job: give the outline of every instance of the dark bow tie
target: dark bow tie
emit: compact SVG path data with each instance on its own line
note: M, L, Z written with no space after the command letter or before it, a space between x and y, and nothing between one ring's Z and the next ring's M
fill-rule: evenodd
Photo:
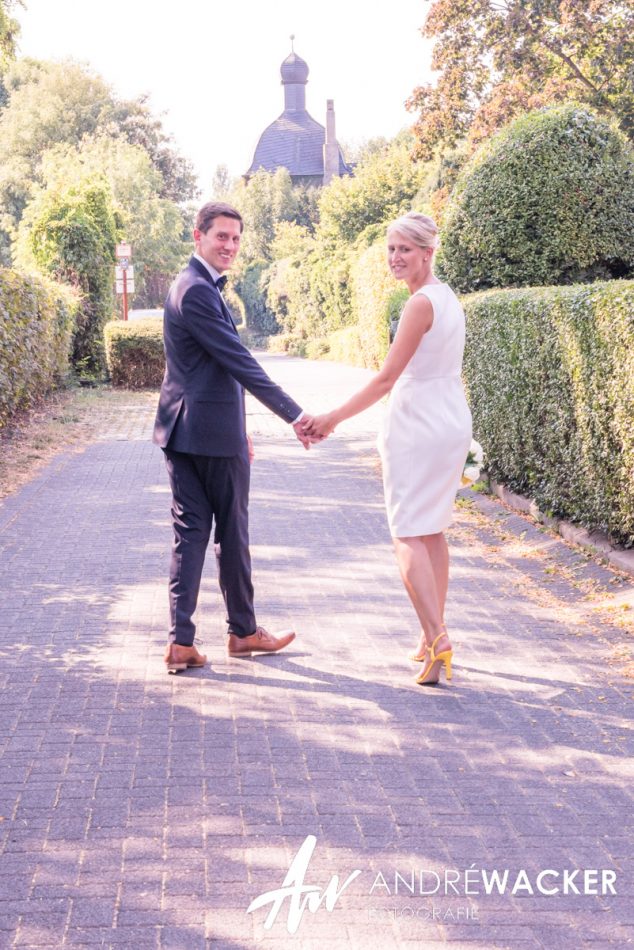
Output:
M223 275L218 278L215 283L216 288L221 292L222 292L227 282L227 276Z

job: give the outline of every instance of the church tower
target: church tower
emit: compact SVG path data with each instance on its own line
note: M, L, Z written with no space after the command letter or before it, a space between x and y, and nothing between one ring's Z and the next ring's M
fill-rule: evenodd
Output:
M281 81L284 91L284 109L281 115L265 129L259 139L251 165L245 177L249 177L261 168L271 173L281 166L287 168L294 183L319 185L325 184L335 176L351 174L351 168L347 166L335 137L334 106L333 100L328 100L326 128L312 118L306 109L306 86L308 82L309 66L293 49L281 65Z

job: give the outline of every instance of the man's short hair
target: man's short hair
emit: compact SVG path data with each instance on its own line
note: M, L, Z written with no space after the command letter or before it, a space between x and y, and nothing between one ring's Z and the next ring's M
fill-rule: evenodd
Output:
M236 209L226 203L220 202L208 202L200 208L197 214L195 222L195 228L205 234L212 225L214 219L220 216L232 218L240 222L240 228L241 234L244 229L244 225L242 217Z

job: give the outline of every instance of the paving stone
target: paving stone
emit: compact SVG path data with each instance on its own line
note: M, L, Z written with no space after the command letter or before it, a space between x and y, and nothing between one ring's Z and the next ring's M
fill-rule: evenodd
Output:
M634 940L632 909L632 686L606 661L624 640L610 613L593 611L592 592L627 594L630 583L489 497L463 492L449 536L453 570L446 613L456 653L452 685L421 690L406 656L417 638L416 620L400 582L385 519L374 443L380 407L344 424L328 442L304 453L289 428L249 398L247 411L256 446L251 495L251 536L258 619L273 630L294 625L299 638L281 655L236 661L227 657L213 557L206 565L197 620L211 667L168 678L161 664L167 617L167 574L171 536L167 480L161 453L150 442L154 400L131 393L131 407L82 452L61 455L0 507L0 840L0 947L80 946L232 950L262 947L398 947L567 948L625 946ZM476 906L479 919L461 923L402 916L371 921L369 910L394 907L396 897L369 893L377 874L458 871L473 868L508 872L594 868L617 871L617 896L481 893L474 897L397 895L400 908ZM306 911L294 938L287 931L288 898L271 930L263 930L268 907L247 915L251 900L282 885L291 861L309 833L318 840L304 881L324 891L332 877L361 871L331 910ZM338 403L368 378L363 370L262 354L262 363L309 411Z

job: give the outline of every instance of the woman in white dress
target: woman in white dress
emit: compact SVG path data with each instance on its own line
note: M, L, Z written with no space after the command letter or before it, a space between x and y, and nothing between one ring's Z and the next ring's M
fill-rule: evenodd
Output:
M411 294L403 311L395 338L384 363L372 380L340 407L315 419L306 432L317 439L325 438L340 422L357 414L390 393L379 440L387 515L401 576L422 627L418 643L410 658L424 665L416 681L422 685L437 684L443 664L447 679L451 678L452 648L443 618L448 582L449 556L444 532L451 522L454 502L471 442L471 417L460 378L465 336L465 316L455 293L433 275L432 262L438 231L433 219L413 211L396 220L388 229L388 264L395 277L406 282Z

